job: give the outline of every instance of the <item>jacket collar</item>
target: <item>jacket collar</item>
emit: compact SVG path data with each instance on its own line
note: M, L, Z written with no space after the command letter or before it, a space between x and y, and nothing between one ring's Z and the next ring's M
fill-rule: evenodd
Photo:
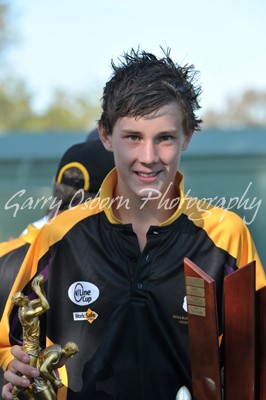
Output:
M103 182L100 190L100 194L101 204L104 205L103 209L109 221L114 224L123 224L123 222L117 218L115 216L112 209L112 202L114 199L113 193L114 193L117 182L117 172L115 167L114 169L110 171L106 177ZM177 190L180 194L180 198L172 200L174 209L174 202L180 201L178 207L171 217L162 223L160 226L165 226L170 224L174 221L181 215L183 211L184 197L184 178L181 172L177 170L175 182ZM127 200L121 198L121 202Z

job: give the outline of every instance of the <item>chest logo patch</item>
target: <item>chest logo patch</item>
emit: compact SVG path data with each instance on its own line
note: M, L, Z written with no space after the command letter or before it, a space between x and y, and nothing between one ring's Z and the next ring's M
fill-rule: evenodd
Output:
M75 282L69 287L68 291L68 295L71 301L77 305L84 306L85 306L92 303L96 301L100 294L99 290L97 286L89 282L83 281L77 281L79 282Z
M87 311L83 312L75 312L73 313L73 317L74 321L79 321L86 320L91 324L97 319L98 315L97 313L89 308Z
M94 321L98 316L98 314L97 313L93 311L89 308L85 314L85 316L87 320L90 324L94 322Z

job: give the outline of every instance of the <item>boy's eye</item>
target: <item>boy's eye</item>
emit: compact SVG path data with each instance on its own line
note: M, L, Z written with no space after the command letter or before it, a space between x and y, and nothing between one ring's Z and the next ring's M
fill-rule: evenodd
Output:
M173 139L173 136L171 135L164 135L160 137L160 141L169 141Z
M135 141L139 140L139 136L135 135L129 135L128 137L131 141Z

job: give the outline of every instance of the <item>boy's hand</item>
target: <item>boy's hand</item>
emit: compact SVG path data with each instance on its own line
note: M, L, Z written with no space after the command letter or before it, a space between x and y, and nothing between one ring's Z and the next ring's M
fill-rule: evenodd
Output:
M20 346L16 345L11 348L11 353L15 358L9 363L8 368L4 374L4 379L10 382L3 386L2 393L2 397L7 400L12 399L12 391L14 385L18 386L27 387L30 385L30 381L27 377L31 378L39 376L39 371L35 368L29 365L29 358L28 354L24 352Z

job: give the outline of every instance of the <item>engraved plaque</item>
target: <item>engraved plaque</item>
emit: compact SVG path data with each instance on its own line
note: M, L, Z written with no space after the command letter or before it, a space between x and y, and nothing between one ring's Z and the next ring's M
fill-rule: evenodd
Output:
M186 279L186 285L194 286L204 288L204 279L190 276L187 276Z
M186 289L187 295L192 295L201 297L205 297L205 290L204 288L200 288L193 286L186 286Z
M201 297L189 295L187 297L187 303L191 305L193 305L205 307L206 303L205 297Z
M188 305L188 313L190 314L199 316L204 317L206 316L206 309L205 307L201 307L192 305Z

